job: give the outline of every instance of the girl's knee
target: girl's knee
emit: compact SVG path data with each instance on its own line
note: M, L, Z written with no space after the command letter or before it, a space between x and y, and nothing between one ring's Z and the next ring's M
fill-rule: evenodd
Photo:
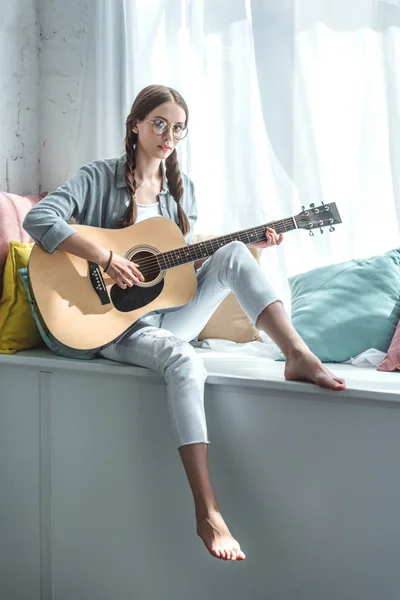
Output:
M165 364L165 376L170 376L173 374L176 376L186 378L193 378L205 380L207 376L207 372L202 359L190 343L176 338L176 342L170 355Z
M247 256L249 250L244 242L237 240L233 240L235 241L230 242L224 246L218 249L217 252L222 256L227 256L240 255L244 254Z

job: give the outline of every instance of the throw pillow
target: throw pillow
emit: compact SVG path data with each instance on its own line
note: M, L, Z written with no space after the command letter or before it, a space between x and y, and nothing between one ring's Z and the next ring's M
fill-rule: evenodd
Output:
M364 259L357 259L312 270L289 279L292 297L292 321L295 328L313 352L324 362L343 362L371 348L387 352L400 317L400 249L395 249L384 254ZM283 356L279 355L278 360L284 360Z
M26 215L35 204L48 194L46 193L39 195L28 195L22 196L5 192L0 192L0 298L2 294L2 280L3 272L9 249L9 244L11 240L27 243L33 242L31 238L28 234L22 227L22 223Z
M377 368L378 371L400 371L400 321L399 321L393 338L386 356L379 366Z
M29 302L25 289L18 275L18 270L27 265L33 243L23 243L12 240L9 245L9 252L4 271L4 279L3 292L0 302L0 353L7 354L12 354L20 350L28 349L43 344L41 337L31 313Z
M259 332L244 312L232 291L226 297L220 304L198 336L199 341L209 338L213 338L224 339L240 343L255 341L261 342L261 337ZM216 237L215 235L204 235L194 234L193 243L196 243ZM263 249L251 247L249 249L255 259L259 263Z

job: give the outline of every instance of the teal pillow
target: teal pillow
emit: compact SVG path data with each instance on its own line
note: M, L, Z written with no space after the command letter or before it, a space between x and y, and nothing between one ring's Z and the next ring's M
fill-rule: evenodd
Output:
M28 296L29 301L33 317L35 320L41 336L48 348L58 355L68 358L81 359L88 360L95 357L97 355L97 351L85 351L75 350L72 352L68 352L67 347L64 348L62 344L56 342L47 335L35 310L35 304L33 304L28 283L28 268L23 268L18 271Z
M365 259L357 259L316 269L289 278L291 293L292 312L291 316L294 327L312 351L324 362L344 362L370 348L375 348L383 352L387 352L400 318L400 249L395 249L384 254ZM276 360L284 360L282 353Z

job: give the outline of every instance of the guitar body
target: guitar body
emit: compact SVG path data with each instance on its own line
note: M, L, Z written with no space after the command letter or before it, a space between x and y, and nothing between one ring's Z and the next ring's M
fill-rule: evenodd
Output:
M197 289L196 273L192 262L162 270L154 257L161 253L187 246L181 231L175 223L163 217L154 217L122 229L106 229L82 225L72 225L73 229L87 239L133 261L149 265L146 269L140 269L145 277L145 281L123 290L105 273L98 269L97 283L109 296L109 302L103 305L91 279L88 261L63 251L50 254L35 243L31 253L28 266L30 286L41 316L45 324L54 337L67 346L81 350L91 350L112 342L137 321L141 317L154 311L165 311L183 306L193 298Z

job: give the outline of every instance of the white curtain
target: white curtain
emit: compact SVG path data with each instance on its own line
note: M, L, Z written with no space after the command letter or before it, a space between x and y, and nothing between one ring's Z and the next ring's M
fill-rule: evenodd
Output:
M297 214L303 205L336 202L343 220L334 233L316 233L312 239L305 231L287 233L283 244L278 248L264 250L262 263L289 307L287 276L326 264L376 254L399 246L400 214L400 84L400 22L397 1L354 0L351 6L343 0L333 3L328 0L283 0L280 4L272 0L97 0L87 55L83 98L75 167L98 158L122 154L126 119L135 95L147 84L160 83L175 87L185 98L190 108L189 137L179 146L180 165L196 183L199 214L197 232L219 235Z

